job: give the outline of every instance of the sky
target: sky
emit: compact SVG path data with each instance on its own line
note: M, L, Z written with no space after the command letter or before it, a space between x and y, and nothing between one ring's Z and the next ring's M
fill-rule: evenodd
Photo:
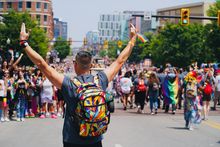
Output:
M160 8L166 8L164 7L174 6L178 5L204 1L211 2L215 1L213 0L52 0L53 2L53 6L54 16L55 18L59 18L63 21L67 22L68 24L68 37L72 37L72 40L77 40L75 41L81 40L85 37L87 32L93 30L97 30L98 28L99 15L102 14L110 14L116 11L121 12L126 10L137 11L155 11Z

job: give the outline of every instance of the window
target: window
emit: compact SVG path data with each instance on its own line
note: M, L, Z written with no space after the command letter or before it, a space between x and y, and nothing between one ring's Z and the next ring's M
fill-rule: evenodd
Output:
M36 18L39 22L41 18L41 16L40 15L36 15Z
M113 30L113 36L115 36L115 30Z
M23 2L19 2L18 5L18 9L22 9L23 7Z
M44 28L45 33L47 33L47 28Z
M113 23L111 23L111 29L113 29Z
M38 2L36 4L36 9L41 9L41 4L42 3Z
M116 29L119 29L118 23L116 23Z
M101 20L104 21L105 19L104 15L103 14Z
M47 15L44 15L44 22L47 22Z
M3 2L0 2L0 9L3 9Z
M44 9L47 10L48 8L48 4L46 3L44 3Z
M33 3L29 2L26 2L26 7L27 9L31 9L31 4Z
M7 7L8 9L12 8L12 2L7 2Z

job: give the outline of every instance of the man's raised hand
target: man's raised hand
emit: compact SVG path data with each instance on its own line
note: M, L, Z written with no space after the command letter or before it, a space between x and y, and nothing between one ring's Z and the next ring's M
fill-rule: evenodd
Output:
M26 30L25 23L22 23L21 27L20 36L20 41L28 40L29 34L30 33L26 33Z
M136 29L133 24L130 24L130 36L131 38L136 35L137 35L137 33Z

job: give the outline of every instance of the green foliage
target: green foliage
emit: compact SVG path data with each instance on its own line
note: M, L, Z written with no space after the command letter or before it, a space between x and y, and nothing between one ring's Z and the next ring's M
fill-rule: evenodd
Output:
M220 11L220 0L215 0L217 1L213 4L215 5L211 5L207 12L208 16L217 17L217 13L219 9Z
M28 12L22 13L16 13L15 11L11 11L7 14L3 15L3 23L5 24L1 24L0 29L0 44L4 50L7 50L9 48L6 43L6 40L9 38L11 40L10 47L14 49L16 51L20 52L23 50L22 49L19 45L19 40L20 30L21 24L24 22L26 24L26 28L29 29L30 35L29 39L29 43L36 52L37 52L44 57L46 56L46 52L48 51L48 41L46 37L46 35L43 29L42 29L37 25L36 21L32 20ZM30 60L26 57L28 56L24 56L22 60L23 65L27 65L32 64Z
M212 48L213 55L214 53L216 60L217 58L218 63L220 60L220 27L218 27L216 23L212 23L214 24L210 24L206 25L205 30L206 28L206 44L211 50Z
M105 57L107 54L107 50L106 49L102 49L101 51L100 49L99 56L101 57Z
M57 39L57 40L54 45L54 49L58 52L59 52L59 57L61 60L67 57L70 53L71 48L70 47L69 43L65 40L60 37L58 38Z
M207 47L205 43L206 41L204 36L205 32L205 27L199 24L193 24L186 27L184 27L180 25L171 24L167 24L165 28L158 34L157 38L153 39L151 43L150 48L151 49L153 54L151 55L154 57L154 61L160 64L164 64L168 62L175 66L181 67L185 67L189 65L193 62L196 61L200 63L203 62L214 61L214 57L212 51Z

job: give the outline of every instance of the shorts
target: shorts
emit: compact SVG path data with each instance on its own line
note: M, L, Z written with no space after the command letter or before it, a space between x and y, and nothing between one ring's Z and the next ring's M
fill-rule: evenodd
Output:
M45 98L41 98L41 103L48 103L53 104L53 99L51 98L43 97Z
M211 101L211 95L203 94L202 101Z
M220 100L220 91L215 91L214 95L214 99Z
M129 97L130 93L128 94L122 93L122 96Z

